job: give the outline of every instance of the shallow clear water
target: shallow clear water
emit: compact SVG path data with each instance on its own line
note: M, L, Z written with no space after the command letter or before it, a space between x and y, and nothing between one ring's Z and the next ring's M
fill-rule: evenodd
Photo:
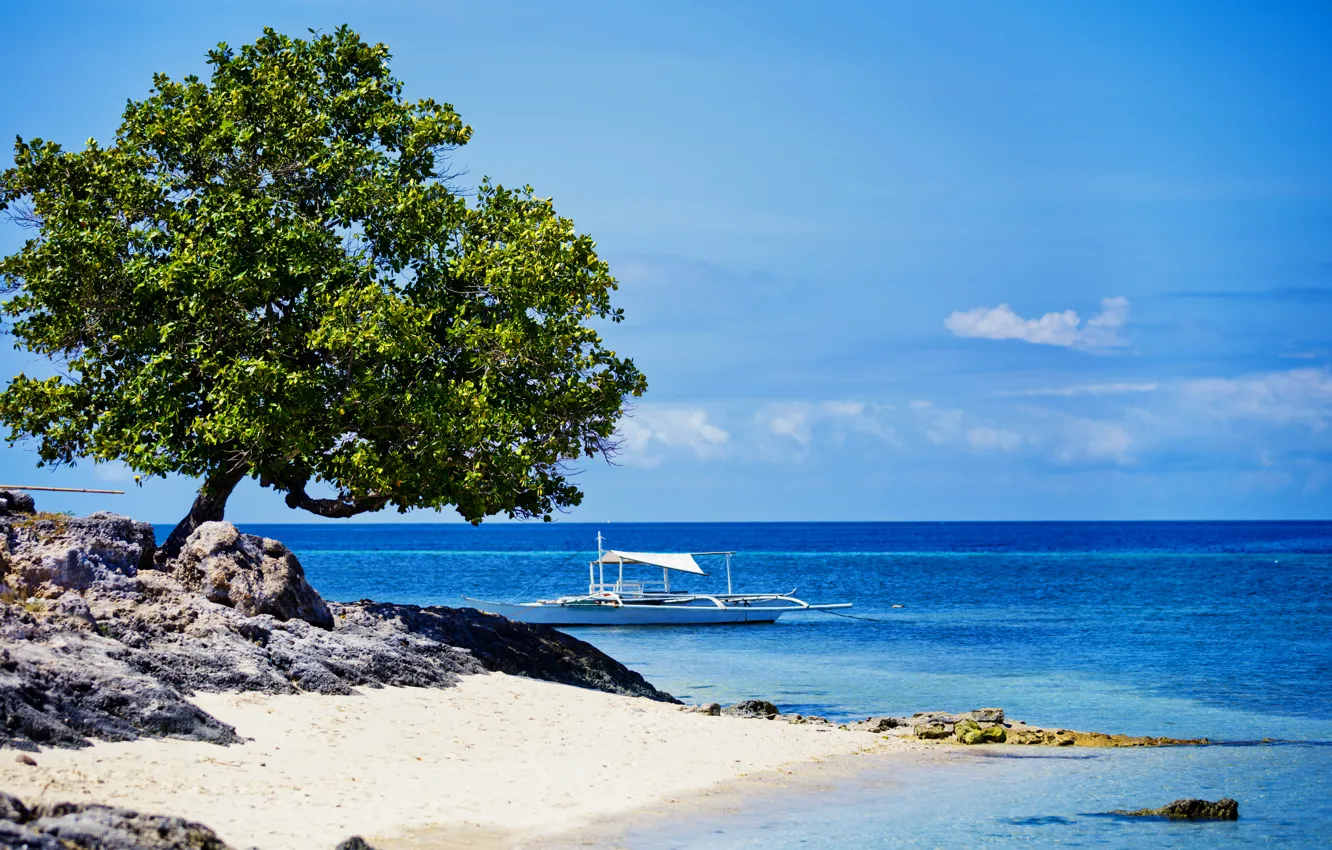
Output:
M728 702L754 696L772 699L784 710L835 717L998 705L1028 722L1113 732L1251 741L1270 737L1301 743L1003 758L963 758L946 770L917 770L908 779L865 779L824 795L771 801L720 822L691 821L632 836L632 846L955 846L986 843L1094 844L1103 846L1326 845L1332 839L1332 585L1332 523L622 524L602 526L609 547L643 551L735 549L736 590L792 590L809 601L852 601L856 619L825 614L790 615L770 626L572 630L684 700ZM557 525L250 526L246 530L282 539L298 554L313 584L327 597L457 605L463 595L497 600L557 595L584 587L597 526ZM1182 796L1236 797L1243 813L1239 824L1158 824L1095 816L1096 811L1159 805ZM693 582L696 589L725 587L721 574Z

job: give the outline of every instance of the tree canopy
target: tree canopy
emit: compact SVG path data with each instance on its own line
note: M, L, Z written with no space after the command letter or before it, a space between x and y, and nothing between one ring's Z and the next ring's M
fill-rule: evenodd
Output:
M10 427L9 441L36 438L41 464L120 460L145 477L181 473L203 479L194 507L167 543L173 549L201 521L220 519L230 492L247 475L286 494L286 504L336 518L384 508L455 508L470 522L495 514L544 518L581 500L566 464L612 449L617 419L647 385L635 364L605 347L593 324L623 319L609 298L617 284L592 241L528 186L517 192L484 180L470 199L451 184L446 156L473 133L449 104L407 99L389 69L390 52L344 28L298 40L267 30L253 45L209 51L210 79L156 75L148 98L128 102L113 143L69 152L51 141L17 139L14 166L0 174L0 208L34 232L20 249L0 260L5 312L18 345L53 360L61 374L44 380L19 374L0 395L0 420ZM320 482L333 496L317 499L307 491Z

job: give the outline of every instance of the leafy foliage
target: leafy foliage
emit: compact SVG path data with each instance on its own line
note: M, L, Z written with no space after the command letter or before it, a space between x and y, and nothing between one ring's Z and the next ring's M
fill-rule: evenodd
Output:
M592 243L543 198L484 182L470 203L452 188L443 169L448 151L467 142L472 131L449 104L404 100L384 45L369 45L345 27L301 41L268 30L252 45L210 51L211 79L155 77L150 97L128 103L113 145L71 152L43 139L16 142L14 167L0 175L0 208L36 231L19 251L0 260L0 279L11 296L3 305L19 345L54 360L64 374L46 380L19 375L0 396L0 419L12 429L8 439L36 438L45 464L118 459L147 476L198 475L221 501L246 474L287 493L287 503L335 517L379 508L453 507L474 523L489 515L543 516L581 500L564 464L608 450L627 398L644 392L646 381L631 361L605 349L591 322L623 318L609 300L616 283ZM311 481L330 484L337 498L316 500L305 492Z

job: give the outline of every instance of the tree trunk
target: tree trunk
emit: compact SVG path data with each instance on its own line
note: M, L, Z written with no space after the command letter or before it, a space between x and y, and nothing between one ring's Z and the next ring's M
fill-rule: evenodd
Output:
M246 475L243 468L235 471L215 472L209 475L201 487L189 513L179 522L159 549L159 555L169 560L178 556L189 536L197 527L206 522L224 520L226 502L234 489Z

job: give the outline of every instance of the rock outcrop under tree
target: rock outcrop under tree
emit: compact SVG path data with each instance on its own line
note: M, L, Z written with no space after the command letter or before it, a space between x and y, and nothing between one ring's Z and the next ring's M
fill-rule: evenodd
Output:
M371 602L328 603L310 586L296 557L279 542L243 534L228 523L204 523L192 533L177 560L159 559L151 525L104 512L81 518L31 512L31 503L0 493L0 590L0 744L29 748L35 745L81 746L90 739L123 740L144 736L171 736L225 744L237 741L236 731L188 702L195 691L347 694L359 686L449 687L465 674L495 671L660 700L673 699L591 645L546 627L523 624L473 610Z

